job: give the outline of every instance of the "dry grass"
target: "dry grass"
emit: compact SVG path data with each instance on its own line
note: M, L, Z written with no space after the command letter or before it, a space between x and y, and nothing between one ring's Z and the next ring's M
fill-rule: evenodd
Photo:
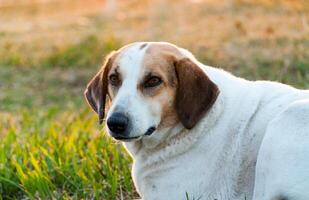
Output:
M252 79L257 78L263 78L290 82L277 71L283 70L282 73L299 70L303 72L308 64L309 32L308 17L309 3L305 0L262 0L258 1L248 0L227 0L220 3L213 0L199 0L183 1L179 0L165 1L161 0L143 1L118 1L114 0L100 1L93 0L87 1L48 1L44 3L28 4L24 3L0 6L0 56L3 64L11 63L18 65L40 64L39 60L72 45L76 44L89 35L95 35L100 40L108 38L116 38L122 44L140 40L163 41L161 40L172 42L189 49L203 61L209 64L229 69L239 75L247 76ZM275 69L278 76L265 75L265 70L271 72L275 68L281 69ZM272 65L271 69L262 69L263 72L259 72L259 67ZM293 79L291 83L305 87L301 83Z
M81 93L86 82L97 69L106 53L129 42L145 40L156 41L169 41L189 49L202 61L207 64L226 69L237 75L253 80L258 79L264 79L275 80L291 84L298 87L305 88L309 86L309 31L308 18L309 3L305 0L262 0L258 1L248 0L227 0L220 3L213 0L199 0L183 1L179 0L165 1L161 0L143 1L122 1L110 0L102 1L94 0L58 1L54 0L46 1L12 1L2 0L0 4L0 63L2 72L0 86L7 92L0 95L5 104L0 105L1 109L32 105L43 105L43 102L59 105L59 101L49 101L49 99L60 99L55 96L55 91L60 88L67 92L59 93L68 96L69 102L74 99L79 99L78 106L82 103ZM44 87L49 87L51 91L41 95L36 92L39 88L26 86L33 85L40 85L38 78L30 79L22 75L31 73L45 75L50 74L61 74L66 77L79 77L75 84L71 84L69 79L56 84L58 76L50 77ZM17 98L6 85L11 85L15 82L5 77L11 77L17 81L16 91L25 91L29 98ZM43 99L35 103L33 95ZM19 80L23 80L23 84L19 84Z

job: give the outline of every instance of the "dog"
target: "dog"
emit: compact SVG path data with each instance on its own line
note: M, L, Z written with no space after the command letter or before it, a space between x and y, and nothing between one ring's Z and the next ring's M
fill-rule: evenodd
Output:
M100 124L104 122L105 102L110 102L106 120L108 133L114 138L123 142L124 146L133 158L132 175L135 186L142 199L149 200L180 200L184 199L231 200L309 200L309 90L300 90L281 83L266 81L249 81L235 76L223 70L204 65L195 58L189 51L166 42L136 42L123 47L108 56L103 66L88 84L84 94L90 106L98 115Z

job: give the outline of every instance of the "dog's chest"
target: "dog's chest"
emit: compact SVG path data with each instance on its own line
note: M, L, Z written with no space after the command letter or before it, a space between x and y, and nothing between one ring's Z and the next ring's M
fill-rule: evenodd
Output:
M237 193L237 183L238 179L235 166L217 166L219 163L210 156L204 154L197 150L191 150L190 153L180 156L171 160L160 162L151 166L144 166L137 161L134 165L132 173L137 188L143 199L150 200L159 199L175 199L179 200L183 199L187 199L187 195L191 199L222 199L220 200L229 199L233 199L234 194ZM213 158L218 157L215 152L209 152L209 155L213 154ZM222 170L222 167L227 170ZM216 169L221 168L220 171Z

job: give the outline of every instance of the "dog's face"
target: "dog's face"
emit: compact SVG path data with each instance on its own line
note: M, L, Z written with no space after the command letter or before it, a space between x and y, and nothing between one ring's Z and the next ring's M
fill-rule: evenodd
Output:
M111 136L117 139L127 141L155 135L160 129L174 126L180 122L188 129L192 128L211 106L214 102L218 94L218 90L216 86L198 66L180 49L173 45L166 43L133 43L111 54L102 68L90 82L85 92L86 99L92 108L98 113L100 122L103 121L106 97L108 94L111 104L106 119L108 130Z

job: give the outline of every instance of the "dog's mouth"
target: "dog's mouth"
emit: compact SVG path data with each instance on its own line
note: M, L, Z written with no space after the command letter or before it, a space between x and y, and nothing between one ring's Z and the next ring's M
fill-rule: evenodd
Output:
M122 135L113 136L114 139L125 142L135 141L140 139L144 136L149 136L153 134L156 129L156 128L157 127L153 126L151 127L146 131L144 135L140 136L130 137L120 136Z
M139 139L141 136L131 137L116 136L113 137L117 140L118 140L122 141L127 142Z
M155 128L157 127L153 126L149 128L144 135L148 136L152 135L152 133L157 129Z

